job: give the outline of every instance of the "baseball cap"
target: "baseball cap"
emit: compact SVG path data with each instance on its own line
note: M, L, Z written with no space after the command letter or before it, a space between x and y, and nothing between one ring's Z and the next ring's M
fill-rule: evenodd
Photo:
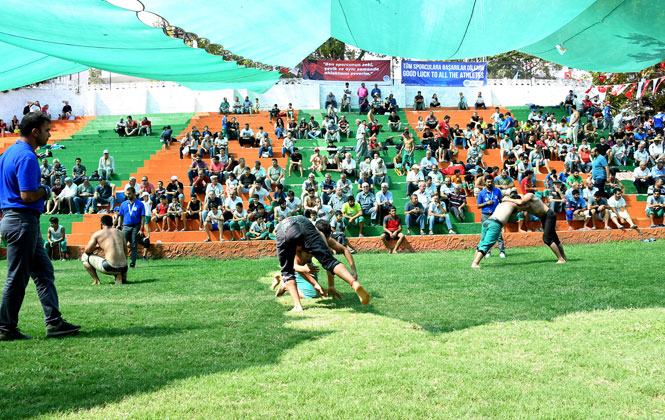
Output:
M174 175L174 176L171 177L171 181L177 181L178 179L178 177Z
M149 196L149 193L144 191L141 195L141 197Z
M268 133L266 133L268 132L264 133L264 137L268 137Z
M109 153L108 149L106 149L102 152L105 154L108 154Z
M412 168L415 169L420 169L419 165L415 164L417 165L413 165Z
M313 150L316 152L320 151L320 149L321 148L317 147Z

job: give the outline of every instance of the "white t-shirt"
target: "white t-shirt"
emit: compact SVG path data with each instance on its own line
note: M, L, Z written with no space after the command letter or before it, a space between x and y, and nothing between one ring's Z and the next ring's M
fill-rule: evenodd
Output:
M357 165L356 166L356 162L353 158L349 161L348 162L345 158L341 163L341 168L344 169L356 169Z
M647 198L647 204L646 208L648 209L649 205L658 204L665 204L665 196L660 195L659 199L656 199L655 196L652 195Z
M234 212L237 204L243 202L242 198L238 196L233 200L230 197L225 200L224 205L227 208L232 209Z
M297 209L301 204L301 200L297 197L294 197L293 201L290 201L287 197L286 201L287 207L289 210L289 211L293 211Z
M614 196L613 196L608 199L608 205L613 208L615 208L617 211L621 209L626 207L626 203L624 198L622 197L617 201Z

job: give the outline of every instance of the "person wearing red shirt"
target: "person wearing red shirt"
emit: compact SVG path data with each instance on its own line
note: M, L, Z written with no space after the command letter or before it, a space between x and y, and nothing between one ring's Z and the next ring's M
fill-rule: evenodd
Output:
M166 196L162 195L160 198L160 203L153 209L153 213L152 222L156 224L158 229L162 231L166 230L168 219L167 214L168 216L168 202ZM160 220L162 223L160 227L160 223L159 225Z
M141 126L138 133L140 135L138 136L143 135L147 136L151 135L151 121L146 117L144 117L141 122Z
M7 125L1 118L0 121L0 137L5 137L5 133L7 129Z
M395 206L391 206L389 210L389 215L384 218L383 225L383 229L384 231L381 236L382 241L391 254L397 253L397 249L398 249L405 237L402 230L401 218L397 215ZM388 240L397 240L393 248L389 247Z
M521 189L523 194L526 194L530 192L535 193L536 190L537 192L537 188L531 184L533 172L532 170L529 170L525 171L524 176L521 182L520 183Z
M450 127L449 123L450 119L450 116L446 115L443 120L439 123L438 128L438 130L440 134L444 139L448 139L449 137L450 131Z

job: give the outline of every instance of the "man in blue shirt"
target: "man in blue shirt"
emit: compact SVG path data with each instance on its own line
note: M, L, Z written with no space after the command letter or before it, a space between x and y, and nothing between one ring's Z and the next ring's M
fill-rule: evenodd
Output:
M500 189L494 186L494 179L489 175L485 177L486 187L478 193L477 200L478 208L481 209L481 224L491 217L502 198L502 194ZM505 258L505 244L502 235L499 238L498 242L501 258ZM488 251L485 256L488 259L491 255L491 251Z
M609 130L609 134L613 134L613 120L612 113L609 101L608 101L605 106L603 110L604 124L604 128L605 130Z
M381 91L378 87L378 84L375 83L374 87L371 92L371 97L374 98L378 96L379 97L383 96L382 95Z
M118 225L123 227L121 228L127 242L130 242L131 254L131 259L130 268L134 268L137 256L137 252L138 240L137 236L139 231L143 229L145 220L145 208L142 202L136 199L136 190L132 187L128 187L125 193L127 200L122 203L118 216Z
M604 194L606 181L609 176L609 168L607 160L600 152L597 148L594 148L593 153L592 172L592 176L594 183L594 187L596 188Z
M40 186L41 174L35 150L39 147L46 145L50 135L50 120L47 115L41 112L32 112L25 115L20 125L21 137L15 144L8 148L0 158L0 207L4 210L1 225L3 237L7 242L7 277L0 306L0 341L19 340L33 338L20 332L18 328L18 316L30 277L34 280L43 311L48 337L55 337L77 334L81 327L64 321L59 310L58 294L54 284L54 270L51 262L45 251L39 223L39 219L44 207L44 202L51 194L49 186Z
M664 131L665 112L661 109L653 118L654 122L654 128L657 134L661 134L661 135L665 134Z

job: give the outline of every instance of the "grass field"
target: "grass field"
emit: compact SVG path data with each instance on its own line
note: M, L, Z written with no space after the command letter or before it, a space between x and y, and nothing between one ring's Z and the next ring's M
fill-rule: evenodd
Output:
M79 337L46 341L34 285L29 286L19 326L37 339L0 344L0 419L119 419L413 419L446 418L598 419L665 418L665 291L662 267L665 241L566 246L571 263L558 267L546 247L508 250L508 260L486 259L480 271L469 270L473 251L391 255L366 253L357 256L361 281L372 295L372 304L362 307L348 285L338 284L344 300L305 301L305 313L289 313L290 298L275 299L267 288L277 267L276 259L222 261L188 259L149 261L130 273L131 284L93 286L78 262L55 263L62 310L69 321L84 325ZM6 265L2 262L0 275L4 277Z

